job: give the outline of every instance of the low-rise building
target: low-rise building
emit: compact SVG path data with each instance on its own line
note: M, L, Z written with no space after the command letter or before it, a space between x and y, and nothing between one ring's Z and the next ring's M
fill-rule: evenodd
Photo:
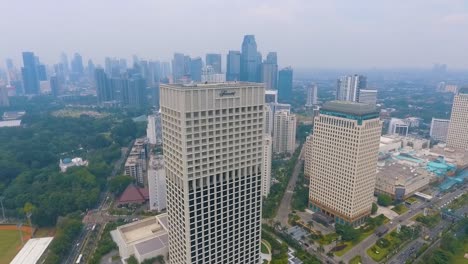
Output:
M153 258L159 256L163 256L167 261L169 244L168 233L168 223L167 214L162 214L160 215L154 216L118 227L116 230L111 231L111 237L118 247L120 256L123 262L133 255L138 261L140 263L147 259Z
M124 173L125 175L133 177L139 184L143 184L144 182L143 165L144 167L142 160L137 157L128 157L126 161L124 169Z
M60 159L59 165L61 173L62 172L66 172L68 168L78 166L88 166L88 161L81 159L83 158L76 157L72 159L68 158Z
M419 166L415 163L415 166L411 166L406 162L401 162L396 159L390 159L388 160L378 162L376 183L375 187L375 191L377 194L381 193L386 194L397 200L403 200L409 197L415 193L428 187L429 183L435 180L435 176L431 174L423 167Z

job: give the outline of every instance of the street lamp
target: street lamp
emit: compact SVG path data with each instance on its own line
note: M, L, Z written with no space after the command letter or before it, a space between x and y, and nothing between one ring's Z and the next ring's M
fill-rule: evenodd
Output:
M2 208L2 214L3 218L2 222L5 222L6 220L5 214L4 210L3 201L5 198L4 196L0 196L0 204Z

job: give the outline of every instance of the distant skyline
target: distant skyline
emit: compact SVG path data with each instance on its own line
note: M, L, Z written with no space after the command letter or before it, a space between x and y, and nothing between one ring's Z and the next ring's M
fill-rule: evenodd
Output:
M62 50L70 59L76 51L81 54L85 63L89 58L102 66L105 56L128 58L129 62L134 54L142 58L170 61L176 51L195 57L200 56L204 58L206 53L221 53L223 72L226 66L226 55L229 50L241 50L243 35L255 34L257 45L263 56L272 51L277 52L280 67L290 66L302 69L321 68L430 68L435 63L445 63L451 69L468 68L468 33L468 0L397 0L389 1L357 0L353 1L339 0L316 1L312 0L238 0L234 1L212 0L191 1L187 0L158 1L152 0L134 0L67 1L51 0L36 1L18 0L14 1L0 0L3 11L0 17L2 44L0 51L0 68L5 68L5 58L12 58L18 68L22 65L21 52L32 51L46 64L58 63Z

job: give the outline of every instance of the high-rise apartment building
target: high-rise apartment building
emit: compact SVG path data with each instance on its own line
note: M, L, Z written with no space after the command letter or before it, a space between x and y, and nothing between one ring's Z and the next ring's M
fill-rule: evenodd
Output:
M273 133L274 115L274 106L270 104L266 104L264 108L264 133L271 136Z
M293 71L291 67L287 67L279 71L278 88L278 92L279 100L282 101L288 100L292 98L293 77Z
M24 67L22 67L21 72L22 70L23 84L25 94L38 94L40 89L39 88L38 68L37 65L36 58L33 52L23 52L22 54Z
M179 53L175 53L173 57L172 64L172 72L173 82L176 83L185 75L185 67L184 69L185 61L184 54Z
M454 98L454 99L447 138L447 146L454 148L468 149L468 88L461 88L458 93Z
M227 57L226 80L229 81L239 81L240 79L240 73L241 55L240 51L229 51Z
M266 90L265 93L265 101L267 104L270 103L278 103L278 91L276 90Z
M10 105L9 102L7 87L0 85L0 106L3 107L8 107Z
M164 165L164 160L162 155L151 155L149 159L147 176L148 178L149 202L150 211L151 210L161 211L167 208L166 189L166 177Z
M221 54L215 54L209 53L211 54L206 54L206 66L210 66L213 67L214 71L219 74L222 72L221 65Z
M146 80L139 74L134 74L128 81L128 105L137 108L142 108L146 106L148 102L147 100L146 91Z
M110 86L109 80L106 73L105 73L104 69L98 67L95 71L95 82L98 101L100 103L113 100L113 95L112 90Z
M318 88L316 84L312 84L308 86L307 89L306 107L311 107L315 105L317 105L317 92Z
M201 58L200 57L196 57L191 60L191 80L195 82L201 82L202 70L203 66L203 62Z
M265 83L265 88L268 90L276 90L277 88L278 73L277 54L276 52L271 52L267 54L267 59L262 63L261 68L261 82Z
M240 81L257 82L259 81L259 65L261 64L261 60L259 61L259 55L257 51L257 46L254 35L245 35L242 45L241 61L240 68Z
M338 223L343 224L347 223L356 226L362 224L370 214L371 210L376 179L377 162L381 131L382 126L379 117L379 113L375 107L371 105L344 101L333 101L325 104L320 110L320 114L314 120L314 131L312 139L312 148L311 167L308 173L310 177L310 190L309 194L310 208L315 211L320 211L333 218Z
M446 142L449 126L450 120L446 119L441 119L433 118L431 122L430 133L430 137L435 140Z
M367 88L367 77L360 75L353 75L351 76L344 76L340 77L337 81L336 94L336 99L339 100L344 101L359 102L359 90Z
M377 90L365 89L361 89L359 90L358 101L356 102L362 103L376 105L377 101Z
M52 96L57 97L60 93L60 85L58 77L55 75L53 76L51 76L49 81L50 83L50 87Z
M204 263L221 264L260 264L261 204L261 179L263 148L263 128L264 86L252 83L225 83L223 84L161 85L161 110L163 125L164 155L166 172L170 262L174 264Z
M266 197L268 196L270 192L271 180L271 173L272 151L272 137L268 134L264 135L263 144L263 154L262 159L263 157L262 166L262 195Z
M296 145L296 116L288 111L284 110L275 111L274 115L273 134L273 152L277 154L284 153L288 153L290 154L294 153Z

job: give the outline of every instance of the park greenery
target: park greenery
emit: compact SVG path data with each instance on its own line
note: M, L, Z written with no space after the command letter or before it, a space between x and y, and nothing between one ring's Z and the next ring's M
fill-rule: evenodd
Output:
M372 203L371 215L372 214L373 216L376 212L377 214L378 209L378 205L376 203Z
M440 215L436 214L434 215L429 215L425 216L423 215L419 215L414 219L417 221L421 223L425 226L429 228L435 227L440 221L441 219Z
M12 100L12 108L23 109L27 112L22 121L22 127L2 128L0 130L0 174L0 196L4 197L4 205L7 216L14 218L25 218L24 206L29 203L33 224L40 226L53 226L59 217L78 211L85 211L94 207L98 201L101 191L106 188L107 178L111 175L113 164L121 155L121 147L128 145L131 140L143 133L143 129L122 112L106 115L102 118L93 117L85 114L75 117L57 117L51 113L65 107L44 97L35 97L31 100L17 99ZM64 173L60 172L58 164L60 159L79 157L89 161L88 167L76 167L70 168Z
M392 210L400 215L408 211L408 209L405 205L400 203L401 204L396 205Z
M105 227L96 249L93 255L89 261L88 263L91 264L97 264L101 262L101 258L106 254L112 251L113 250L117 249L117 245L112 239L110 232L111 231L115 229L119 226L125 224L123 221L119 220L120 221L111 222L107 223Z
M288 184L290 177L291 177L301 149L302 145L296 149L296 151L289 160L282 159L272 160L272 179L275 179L277 182L272 185L270 189L270 193L267 198L263 199L262 214L263 218L273 218L276 214L277 210Z
M76 236L80 233L82 229L82 225L81 220L79 216L75 214L70 215L60 219L57 224L57 230L55 235L49 247L49 251L45 260L44 264L57 264L62 263L63 259L73 246L73 242Z
M307 207L308 204L309 190L306 179L305 179L303 170L304 168L302 167L301 171L298 176L298 177L294 191L292 198L291 205L293 210L304 211Z
M391 205L393 201L392 202L392 198L388 195L384 194L379 194L377 198L377 204L381 206L387 206Z
M391 253L395 252L403 247L407 243L413 239L417 238L421 230L420 226L412 227L404 226L404 224L401 228L400 232L394 231L379 239L372 247L367 250L367 253L373 260L378 262L382 260L386 257Z
M321 263L316 256L310 254L302 248L302 246L292 237L288 234L277 230L276 229L265 224L262 224L262 238L269 242L272 247L272 251L278 247L271 244L271 240L276 240L275 236L277 237L286 243L286 253L287 251L287 246L291 247L296 251L295 256L301 260L305 264L317 264ZM287 264L287 258L285 262L283 257L280 262L273 262L275 259L273 251L273 255L272 262L269 263L278 264ZM271 238L265 239L264 235L269 235Z
M468 219L465 218L456 224L453 228L443 235L441 239L440 246L434 250L424 255L419 263L430 264L460 263L465 263L464 255L468 250Z

